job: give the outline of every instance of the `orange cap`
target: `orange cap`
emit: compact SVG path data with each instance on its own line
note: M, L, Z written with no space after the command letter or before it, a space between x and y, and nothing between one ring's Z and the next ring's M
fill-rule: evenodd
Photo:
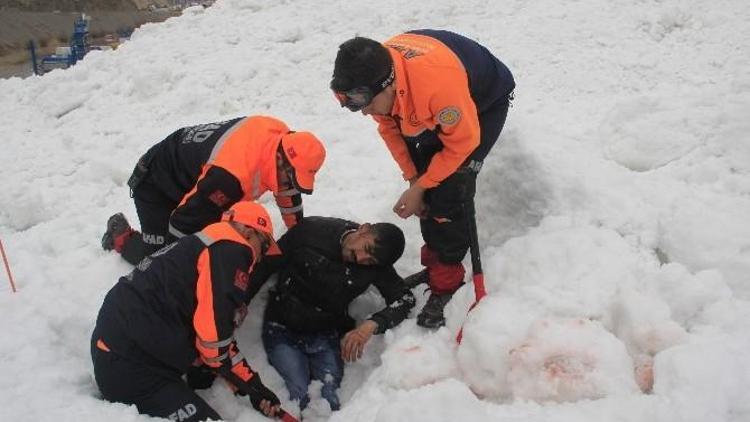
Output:
M266 255L280 255L281 251L274 238L273 231L273 224L265 208L261 205L251 201L239 201L233 205L230 209L223 213L222 217L222 221L235 221L245 225L263 233L267 234L270 242Z
M321 141L310 132L290 132L282 137L281 144L287 159L294 170L294 177L295 187L302 192L307 194L311 194L313 189L315 175L322 166L325 159L326 151Z
M273 238L273 225L268 213L263 206L251 201L240 201L231 206L222 216L222 221L235 221L250 227L261 232L268 234Z

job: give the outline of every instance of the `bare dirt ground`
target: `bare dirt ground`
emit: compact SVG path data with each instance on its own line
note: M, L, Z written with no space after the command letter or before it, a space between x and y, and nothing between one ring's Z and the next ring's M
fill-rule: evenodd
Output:
M37 57L53 53L57 46L66 46L73 31L73 22L80 13L68 12L41 12L21 11L14 9L0 9L0 78L6 78L14 76L26 77L32 74L32 65L27 47L30 40L34 40L37 50ZM99 44L99 40L107 34L113 34L122 29L135 28L146 22L160 22L174 16L175 12L158 11L154 12L140 11L93 11L86 14L91 17L89 29L92 43Z

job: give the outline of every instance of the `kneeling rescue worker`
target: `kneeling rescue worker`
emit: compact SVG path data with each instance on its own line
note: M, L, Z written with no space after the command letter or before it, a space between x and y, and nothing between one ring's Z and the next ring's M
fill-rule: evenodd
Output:
M303 217L301 193L312 194L315 175L325 160L325 150L321 141L310 132L293 132L284 122L269 116L252 116L179 129L151 148L140 158L128 182L141 225L142 234L130 227L122 212L110 216L101 246L106 250L115 250L134 266L144 257L183 236L197 232L212 223L219 221L223 212L240 200L255 200L268 191L273 192L287 228L292 227Z
M262 205L247 201L235 203L223 216L221 222L215 223L192 235L187 236L144 259L130 274L121 278L106 296L99 313L91 341L91 351L96 382L104 398L110 401L136 405L140 413L182 421L221 420L220 416L181 379L193 366L206 365L226 380L237 394L248 395L253 407L267 416L283 416L278 397L262 383L259 375L250 367L236 344L234 333L247 312L246 305L257 290L249 280L255 266L268 252L279 253L273 238L272 222Z

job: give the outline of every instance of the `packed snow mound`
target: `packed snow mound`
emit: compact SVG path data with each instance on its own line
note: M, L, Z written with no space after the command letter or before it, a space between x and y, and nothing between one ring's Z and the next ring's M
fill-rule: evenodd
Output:
M638 388L635 382L633 363L625 348L624 344L599 324L585 319L572 319L568 320L541 320L532 325L524 342L510 351L510 370L508 375L513 397L545 401L550 400L559 402L601 398L610 395L616 395L636 392Z

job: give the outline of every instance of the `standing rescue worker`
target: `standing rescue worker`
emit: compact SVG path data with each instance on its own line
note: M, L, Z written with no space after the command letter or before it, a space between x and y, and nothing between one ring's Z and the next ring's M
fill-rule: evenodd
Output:
M110 217L101 244L105 250L115 250L134 266L148 255L177 239L200 230L209 224L219 221L222 213L240 200L255 200L268 191L273 192L286 226L291 227L303 217L301 193L312 194L315 175L325 160L325 148L311 132L293 132L280 120L265 116L251 116L179 129L151 148L139 160L128 182L141 225L142 234L132 229L121 212Z
M383 44L367 38L357 37L340 44L330 85L342 107L374 116L379 132L410 186L395 203L393 211L403 218L415 215L420 217L420 227L425 244L421 251L421 261L426 269L407 278L408 284L429 283L431 294L417 321L419 325L434 328L445 324L443 312L444 306L463 282L465 270L461 262L470 246L469 221L475 217L474 197L476 177L487 155L499 136L504 125L515 82L509 69L483 46L461 35L442 30L417 30L395 36Z
M234 331L246 314L246 305L257 290L249 281L255 266L271 247L276 248L271 220L262 205L243 200L231 207L220 222L209 225L199 232L185 237L142 260L130 274L121 278L106 296L99 313L91 341L91 349L96 382L104 398L110 401L136 405L140 413L182 421L221 420L220 416L180 378L196 365L202 363L227 380L237 393L249 395L252 405L267 416L280 414L279 398L264 386L258 374L252 370L238 348L234 336Z

